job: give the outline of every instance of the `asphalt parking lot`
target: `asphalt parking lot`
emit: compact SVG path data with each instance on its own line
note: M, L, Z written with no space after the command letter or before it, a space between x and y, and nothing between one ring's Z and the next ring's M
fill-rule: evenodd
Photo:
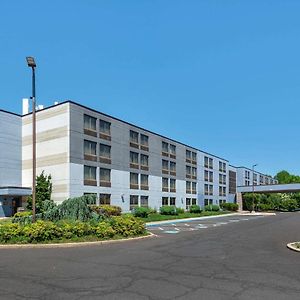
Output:
M300 240L300 213L286 213L273 216L255 218L232 216L206 220L206 221L176 224L159 229L151 229L158 236L137 241L69 248L43 249L0 249L0 299L56 299L160 299L252 299L300 299L300 253L294 252L285 247L288 242ZM180 233L174 234L166 233L167 229L173 229L178 227ZM195 229L200 224L208 228L200 228L196 230L189 230L186 224Z

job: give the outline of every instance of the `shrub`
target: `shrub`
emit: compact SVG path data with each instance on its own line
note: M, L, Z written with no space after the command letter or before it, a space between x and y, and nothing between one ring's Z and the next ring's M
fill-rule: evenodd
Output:
M223 210L232 211L237 211L238 209L238 204L234 203L221 203L220 206Z
M152 213L152 210L148 208L144 207L136 207L132 212L132 213L135 217L146 218Z
M24 217L33 215L32 214L32 212L30 211L22 211L24 212L19 212L15 213L13 217L14 219Z
M141 234L145 233L145 229L144 222L141 220L134 217L130 215L125 215L127 216L120 216L112 217L111 223L112 227L117 235L128 236L138 235Z
M280 203L279 207L279 210L281 210L294 211L298 206L297 200L293 199L286 199L288 200L284 200Z
M179 214L183 214L184 213L184 209L182 208L176 207L177 213Z
M2 242L6 242L10 240L13 240L19 237L21 233L22 229L21 225L19 224L9 223L5 223L2 225L0 225L0 241Z
M189 211L191 213L201 213L202 210L201 209L199 205L191 205Z
M161 207L160 208L160 214L163 215L178 215L178 212L175 206L163 206Z
M102 238L109 238L113 237L116 233L115 231L109 223L105 222L100 222L95 229L95 233L97 237Z
M27 238L29 242L35 242L48 241L56 239L62 237L63 233L62 229L58 226L52 222L42 221L43 220L39 220L34 223L29 225L24 226L22 230L22 234Z
M221 208L217 205L206 205L205 207L205 211L219 211L220 209Z
M110 205L90 205L90 209L94 212L95 212L100 215L102 215L106 217L115 216L120 216L122 211L121 208L122 207Z
M258 211L264 211L273 210L274 208L275 207L271 204L258 203L257 206L256 205Z

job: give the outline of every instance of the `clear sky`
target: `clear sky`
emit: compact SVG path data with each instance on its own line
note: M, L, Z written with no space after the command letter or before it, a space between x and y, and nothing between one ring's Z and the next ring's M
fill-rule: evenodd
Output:
M31 73L24 60L27 55L35 56L38 65L37 74L37 99L39 104L50 105L55 101L72 100L225 158L232 164L247 166L258 163L257 170L273 175L282 168L300 175L300 139L299 135L300 83L300 1L277 0L263 1L164 0L106 1L95 0L31 1L0 0L0 54L1 65L0 74L0 108L21 113L21 98L31 96Z

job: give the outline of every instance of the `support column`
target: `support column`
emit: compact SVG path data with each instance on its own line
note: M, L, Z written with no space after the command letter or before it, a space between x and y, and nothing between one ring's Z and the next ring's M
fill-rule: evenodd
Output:
M238 210L239 212L243 211L243 204L242 193L238 192L236 194L236 202L238 205Z

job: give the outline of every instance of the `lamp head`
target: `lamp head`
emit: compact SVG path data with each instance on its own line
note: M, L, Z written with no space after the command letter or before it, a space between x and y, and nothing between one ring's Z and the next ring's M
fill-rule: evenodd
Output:
M28 67L35 68L36 66L36 65L35 61L33 57L26 57L27 62L28 66Z

